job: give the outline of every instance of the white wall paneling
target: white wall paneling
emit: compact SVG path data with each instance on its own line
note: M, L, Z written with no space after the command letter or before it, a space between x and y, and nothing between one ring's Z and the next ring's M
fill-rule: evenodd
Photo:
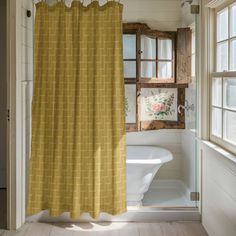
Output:
M158 172L155 178L160 179L181 179L182 168L181 167L182 154L181 145L181 135L182 131L180 130L168 130L163 130L146 131L140 132L131 132L127 133L127 145L150 145L162 147L167 149L172 152L173 156L173 160L163 165Z
M231 236L235 235L236 229L236 194L235 190L236 182L236 157L214 144L202 140L201 144L202 188L202 223L208 232L209 236L221 236L219 235ZM213 20L214 14L214 9L210 9L206 7L209 2L211 3L209 7L213 8L227 1L216 0L214 1L204 0L201 9L201 36L201 54L199 59L201 60L201 78L199 86L201 86L199 98L199 109L201 120L199 137L202 139L209 140L209 74L213 68L213 60L214 44L214 24Z
M192 190L195 189L195 142L195 132L190 131L186 133L182 130L169 130L166 129L162 130L158 130L138 132L131 132L127 133L127 145L150 145L162 147L167 149L172 152L173 156L173 160L163 165L158 172L155 178L164 180L171 179L175 179L182 180L187 187Z
M201 145L202 151L202 176L203 180L202 189L202 220L203 224L208 232L210 236L219 236L223 235L228 236L234 236L236 231L236 164L236 158L219 147L206 142ZM235 159L233 161L228 159L227 156Z

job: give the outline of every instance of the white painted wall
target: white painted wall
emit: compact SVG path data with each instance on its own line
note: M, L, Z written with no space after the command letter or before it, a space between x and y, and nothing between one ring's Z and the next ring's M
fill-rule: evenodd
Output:
M6 188L6 168L7 152L6 154L7 148L7 92L6 94L7 88L6 59L6 1L0 1L0 53L0 106L0 188Z
M181 17L180 0L144 0L146 1L140 0L121 0L124 6L123 18L125 22L136 22L147 23L151 28L160 30L169 31L174 31L181 26Z
M201 145L202 179L202 222L209 235L210 236L236 236L236 157L219 147L209 142L202 143ZM201 17L201 45L201 77L203 78L200 82L201 87L199 100L201 116L201 136L205 139L209 139L208 130L209 126L208 117L209 113L208 109L209 105L209 87L208 74L211 69L211 65L209 59L211 51L209 50L212 43L209 39L213 32L209 29L210 11L204 5L212 1L211 7L215 7L225 1L223 0L214 1L206 0L202 0Z
M181 26L181 19L180 0L119 0L124 6L123 12L123 16L124 22L134 22L147 23L151 28L161 30L173 31L177 28ZM108 0L99 0L100 5L104 4ZM85 5L89 4L92 0L84 0ZM48 3L52 4L57 0L47 0ZM69 6L72 0L66 0L66 4ZM35 0L36 3L39 0Z
M210 144L210 148L207 144L201 144L202 154L202 220L203 224L207 231L210 236L235 236L236 232L236 156L233 156L220 148L214 145ZM227 159L232 157L232 160Z
M183 7L181 9L181 26L183 27L187 27L191 25L191 24L195 22L195 15L190 13L192 12L191 11L190 4L187 3L185 3ZM199 4L199 0L193 0L193 3L192 1L191 5L197 5Z

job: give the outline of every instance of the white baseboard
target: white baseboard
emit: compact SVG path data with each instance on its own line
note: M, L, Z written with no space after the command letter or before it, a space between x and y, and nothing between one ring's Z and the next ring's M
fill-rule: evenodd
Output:
M61 222L68 222L72 223L81 222L152 222L175 221L200 221L200 214L197 208L181 209L165 209L145 208L137 210L130 210L128 209L127 213L122 214L117 216L112 216L108 214L104 213L101 214L98 220L93 219L86 213L82 214L78 220L71 220L68 213L64 213L59 217L50 217L47 211L44 211L36 215L30 216L26 218L26 222L46 222L50 223Z

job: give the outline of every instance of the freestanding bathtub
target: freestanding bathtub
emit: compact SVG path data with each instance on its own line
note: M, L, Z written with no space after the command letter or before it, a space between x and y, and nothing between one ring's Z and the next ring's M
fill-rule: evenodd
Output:
M127 146L126 149L127 179L127 206L138 206L142 205L142 201L145 192L147 192L150 185L154 177L161 166L165 163L171 161L173 157L170 151L159 147L153 146Z

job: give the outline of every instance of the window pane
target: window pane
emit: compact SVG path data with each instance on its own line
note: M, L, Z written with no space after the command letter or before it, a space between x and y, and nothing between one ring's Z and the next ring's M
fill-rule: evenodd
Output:
M136 61L124 61L124 77L127 78L136 78Z
M220 106L221 108L222 104L222 79L220 78L213 78L212 81L212 105L216 106Z
M230 18L230 22L231 28L230 26L231 30L231 37L236 36L236 4L234 4L233 6L232 4Z
M136 84L126 84L125 87L125 107L126 123L136 123Z
M172 62L158 62L158 78L171 78L172 76Z
M236 112L226 111L224 111L224 139L232 143L236 144Z
M123 58L126 59L136 59L136 35L132 35L124 34L123 37Z
M141 59L156 59L156 39L150 38L144 35L141 35L141 49L142 53L141 55Z
M212 111L212 134L216 136L221 137L222 129L222 110L219 108L214 108L213 106Z
M223 10L217 14L217 42L228 38L228 8L227 8Z
M144 78L155 78L156 76L156 62L146 62L142 61L141 64L141 77Z
M224 107L226 107L232 109L236 109L236 78L232 79L233 78L228 79L224 79Z
M195 47L196 39L196 35L194 31L192 31L192 53L191 68L191 74L193 78L196 74L195 69L195 65L196 67L195 62L196 64L195 60L196 55L195 54Z
M236 71L236 40L234 39L235 40L231 40L230 45L230 70L232 71ZM235 20L236 22L236 19Z
M158 59L167 59L171 60L172 58L172 40L168 39L159 39L158 42Z
M222 43L218 43L217 46L217 72L229 71L228 70L228 42L224 42Z

